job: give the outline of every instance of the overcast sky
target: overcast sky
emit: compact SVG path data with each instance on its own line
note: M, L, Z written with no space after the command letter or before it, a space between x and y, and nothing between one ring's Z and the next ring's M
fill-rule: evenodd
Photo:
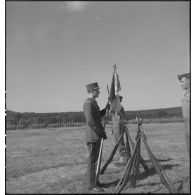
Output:
M170 2L164 1L137 2L133 1L96 2L92 1L72 2L55 1L31 2L33 1L20 2L8 1L6 4L6 83L7 99L6 101L7 109L19 112L55 112L82 111L83 103L87 96L86 88L86 84L97 81L101 87L101 93L97 100L100 108L105 107L107 100L107 84L110 86L113 71L113 65L116 63L122 90L120 93L124 98L122 103L126 110L137 110L144 109L163 108L181 106L181 99L184 93L180 87L177 78L177 74L189 72L190 68L189 59L189 45L190 41L189 36L189 2L183 1L174 1Z

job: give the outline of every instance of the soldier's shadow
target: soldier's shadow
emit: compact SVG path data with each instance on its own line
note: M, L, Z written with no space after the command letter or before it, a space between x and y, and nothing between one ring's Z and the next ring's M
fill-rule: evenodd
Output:
M145 170L139 174L138 174L136 179L138 180L142 180L148 178L146 177L152 176L156 174L158 174L158 173L152 165L152 163L150 166L150 168L148 165L149 171L147 173ZM161 165L160 164L161 170L170 170L174 167L181 166L180 164L167 164L163 165ZM120 180L120 178L118 179L104 184L104 187L107 188L116 186ZM157 159L158 162L163 162L171 160L171 158L167 159ZM150 159L145 161L147 165L149 164L148 163L150 164L151 162ZM130 178L130 174L129 177L127 180L131 179ZM154 185L158 184L156 183L152 184Z
M174 160L170 157L165 159L160 159L156 158L157 161L160 162L164 162L172 160ZM151 162L152 164L151 159L150 159L143 160L147 163L145 164L151 164Z
M117 179L117 180L112 181L108 183L105 183L104 186L105 188L114 187L117 185L120 180L121 179Z
M152 176L156 174L158 174L158 173L153 166L151 167L150 167L148 172L146 171L141 172L137 177L138 180L142 180L148 177L148 176ZM181 165L179 164L168 164L164 165L160 165L161 169L161 171L164 170L171 170L173 167L177 167Z
M141 173L138 176L137 174L136 180L141 180L145 179L150 176L152 176L156 174L158 174L158 173L155 169L154 167L150 167L148 172L145 171ZM169 170L176 166L181 166L178 164L169 164L165 165L161 165L161 171L164 170ZM159 182L153 182L149 184L151 185L152 186L159 184L161 183ZM138 187L148 185L148 184L136 184L135 188L136 187ZM127 180L128 181L130 181L131 176L130 174ZM129 184L123 189L127 189L130 185L130 182Z

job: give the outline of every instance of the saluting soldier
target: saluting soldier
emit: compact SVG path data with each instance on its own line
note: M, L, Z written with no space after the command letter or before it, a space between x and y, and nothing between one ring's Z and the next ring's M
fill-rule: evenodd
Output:
M185 124L185 139L188 155L190 155L190 73L188 73L184 74L178 75L178 78L181 84L181 86L185 91L184 98L183 96L182 103L182 112Z
M107 137L102 124L101 119L106 113L106 110L110 108L110 106L108 103L106 106L101 112L95 99L99 96L100 91L98 90L100 89L97 82L96 82L86 85L86 86L88 94L89 94L87 99L85 101L83 107L84 114L86 119L86 141L89 153L89 155L87 171L88 187L89 191L98 192L103 192L104 190L99 182L95 183L96 175L95 173L97 165L98 156L100 148L101 138L106 139L107 139Z

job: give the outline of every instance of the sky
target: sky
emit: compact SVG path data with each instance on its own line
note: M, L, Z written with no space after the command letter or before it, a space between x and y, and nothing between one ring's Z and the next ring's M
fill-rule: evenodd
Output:
M140 110L181 106L181 100L184 93L179 84L177 74L190 72L189 1L124 1L103 2L85 1L80 2L46 1L39 2L27 1L6 1L6 109L18 112L57 112L82 111L84 102L87 96L86 85L97 81L101 89L97 101L101 109L106 105L108 96L107 91L107 85L110 86L113 72L113 65L116 63L121 85L120 95L124 96L122 104L126 110Z

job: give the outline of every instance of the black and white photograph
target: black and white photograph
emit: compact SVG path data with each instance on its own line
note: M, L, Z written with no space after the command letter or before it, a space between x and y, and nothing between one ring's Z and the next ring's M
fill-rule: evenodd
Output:
M134 194L170 194L191 194L191 158L192 154L191 123L191 1L62 1L16 1L6 0L5 5L5 77L5 92L2 93L5 99L3 110L5 121L3 136L5 147L5 189L6 194Z

